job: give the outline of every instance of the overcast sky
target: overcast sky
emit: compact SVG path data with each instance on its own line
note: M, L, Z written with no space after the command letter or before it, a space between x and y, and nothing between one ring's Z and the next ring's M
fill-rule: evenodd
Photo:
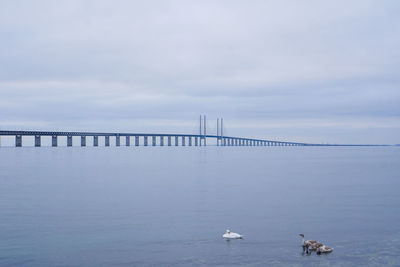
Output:
M40 1L4 0L0 4L0 129L81 130L184 133L198 133L198 114L207 114L210 134L215 132L215 119L223 116L227 135L322 143L400 143L400 1L266 1L217 1L101 1Z

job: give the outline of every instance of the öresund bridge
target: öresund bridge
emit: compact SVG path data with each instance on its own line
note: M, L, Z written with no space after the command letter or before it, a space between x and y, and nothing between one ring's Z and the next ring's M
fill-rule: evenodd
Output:
M87 137L93 137L93 146L99 146L99 137L104 137L104 146L110 146L110 137L115 137L115 146L121 146L121 138L125 139L124 146L131 146L131 141L134 141L134 146L180 146L207 146L207 139L215 139L217 146L337 146L330 144L319 144L279 141L228 136L224 136L223 129L223 119L217 119L217 135L208 135L206 125L206 116L200 116L199 130L199 134L174 134L152 133L138 133L86 132L64 131L27 131L5 130L0 130L0 136L15 136L15 147L23 147L22 136L34 136L34 146L39 148L42 144L41 140L43 136L51 136L51 146L58 147L58 137L67 137L67 147L73 147L73 137L80 136L80 146L84 147L87 145L86 140ZM148 140L151 139L151 144Z

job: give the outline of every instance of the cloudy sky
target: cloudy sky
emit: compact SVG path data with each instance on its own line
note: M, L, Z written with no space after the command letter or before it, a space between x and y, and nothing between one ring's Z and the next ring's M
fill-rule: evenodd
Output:
M217 0L203 1L102 1L34 1L3 0L0 7L0 129L84 130L145 132L143 131L198 133L198 114L207 114L210 134L215 132L215 118L224 117L225 131L228 135L311 142L336 143L400 143L400 2L383 0L337 1L221 1Z

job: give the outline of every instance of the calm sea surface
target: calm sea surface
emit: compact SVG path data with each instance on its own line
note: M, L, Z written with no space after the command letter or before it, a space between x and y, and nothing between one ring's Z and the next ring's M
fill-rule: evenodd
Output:
M400 148L392 147L196 147L138 147L8 148L0 147L0 266L191 266L206 265L229 266L235 265L248 266L282 265L299 266L400 266ZM302 255L299 233L303 233L309 238L316 239L334 248L334 253L327 255ZM226 241L221 237L226 229L246 235L243 240Z

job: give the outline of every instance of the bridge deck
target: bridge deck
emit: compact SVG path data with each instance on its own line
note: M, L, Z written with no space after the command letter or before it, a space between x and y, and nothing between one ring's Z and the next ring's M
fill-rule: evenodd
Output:
M90 136L104 136L111 137L109 136L122 137L126 136L130 137L183 137L202 138L200 139L208 138L212 138L222 140L233 140L255 142L265 142L273 144L280 144L303 145L312 145L310 144L294 142L289 142L270 140L249 138L229 136L211 135L187 134L175 133L177 134L155 133L134 133L100 132L86 132L64 131L26 131L4 130L0 130L0 136L57 136L79 136L83 137ZM236 143L231 145L237 145Z

